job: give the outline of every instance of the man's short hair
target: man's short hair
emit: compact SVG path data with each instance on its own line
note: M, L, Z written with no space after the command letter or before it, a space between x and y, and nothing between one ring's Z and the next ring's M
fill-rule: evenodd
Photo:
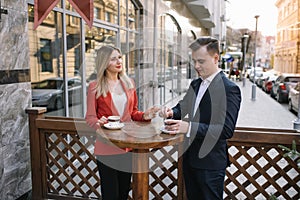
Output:
M190 44L189 48L193 51L195 51L199 49L200 47L205 46L206 46L207 50L208 51L210 55L212 55L216 53L219 54L219 42L216 38L209 36L203 36L198 38Z

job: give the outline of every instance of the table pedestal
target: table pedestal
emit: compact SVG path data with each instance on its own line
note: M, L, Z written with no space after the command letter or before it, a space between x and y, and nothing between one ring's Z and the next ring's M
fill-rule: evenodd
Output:
M148 200L149 198L149 172L148 174L149 166L149 150L147 149L133 149L134 156L133 157L133 168L134 166L133 175L133 185L133 199L136 200ZM139 173L134 173L136 172L141 172Z

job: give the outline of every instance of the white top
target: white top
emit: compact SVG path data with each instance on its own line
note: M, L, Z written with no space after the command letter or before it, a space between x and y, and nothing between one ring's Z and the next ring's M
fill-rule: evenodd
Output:
M122 94L111 93L112 95L112 99L115 106L120 116L123 116L124 111L127 101L127 97L124 91Z

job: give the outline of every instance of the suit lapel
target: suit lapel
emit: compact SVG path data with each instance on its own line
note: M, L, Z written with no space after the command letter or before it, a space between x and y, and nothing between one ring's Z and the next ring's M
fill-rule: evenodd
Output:
M210 93L213 92L219 85L221 80L222 83L222 76L223 76L222 72L219 72L214 78L205 92L199 104L197 105L195 105L197 95L199 91L199 88L201 84L202 80L203 79L199 78L200 79L199 83L195 86L195 96L193 100L193 108L191 112L191 115L193 119L196 117L198 117L195 119L199 119L200 113L200 112L199 108L203 105L209 105L208 103L210 99ZM194 107L197 106L197 109L194 117L193 115Z
M192 100L192 104L191 108L193 109L190 110L189 117L190 115L192 119L195 116L193 115L194 113L195 106L200 106L198 105L194 105L196 104L196 100L199 90L202 80L203 79L199 78L193 83L192 87L194 91L193 92L194 96L193 94Z

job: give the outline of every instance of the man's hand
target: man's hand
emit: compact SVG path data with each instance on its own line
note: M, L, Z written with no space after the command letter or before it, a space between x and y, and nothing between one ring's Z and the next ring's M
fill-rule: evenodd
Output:
M189 123L185 121L179 120L168 119L164 121L165 123L165 129L169 131L174 131L174 133L187 133L189 128Z

